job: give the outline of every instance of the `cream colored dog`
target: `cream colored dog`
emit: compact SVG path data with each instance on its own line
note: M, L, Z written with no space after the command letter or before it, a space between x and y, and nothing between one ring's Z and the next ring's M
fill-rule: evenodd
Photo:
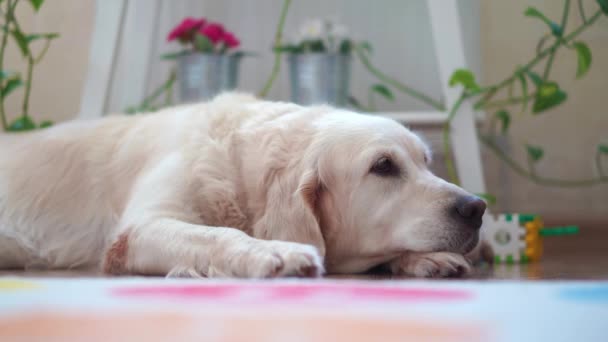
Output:
M324 273L355 273L384 263L394 273L421 276L448 276L468 273L471 267L463 255L476 246L485 204L481 200L433 175L428 169L429 151L418 137L398 123L387 119L324 107L303 107L292 104L262 101L247 95L225 94L208 103L174 107L155 114L67 123L33 133L0 136L0 268L70 268L101 265L108 274L149 274L179 276L242 277L318 276Z

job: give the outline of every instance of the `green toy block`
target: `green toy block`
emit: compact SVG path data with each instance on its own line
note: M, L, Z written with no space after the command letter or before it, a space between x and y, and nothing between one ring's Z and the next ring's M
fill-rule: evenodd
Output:
M576 234L580 231L578 226L565 226L563 227L549 227L541 228L539 231L539 235L544 236L551 236L572 235Z
M537 217L536 215L528 214L521 214L519 217L519 222L520 224L524 224L528 222L534 221Z

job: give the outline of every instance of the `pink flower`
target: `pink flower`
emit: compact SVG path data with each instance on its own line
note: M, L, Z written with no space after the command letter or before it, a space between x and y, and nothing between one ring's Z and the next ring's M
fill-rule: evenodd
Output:
M214 44L215 44L221 40L224 35L225 30L221 24L214 23L210 23L200 28L199 27L199 32L205 36Z
M239 46L240 45L240 41L236 38L232 32L226 31L223 36L222 39L225 44L228 48L235 48Z
M184 42L192 40L194 32L195 32L205 25L205 19L196 19L192 17L187 17L177 26L170 32L167 38L167 41L172 41L178 39L182 42Z

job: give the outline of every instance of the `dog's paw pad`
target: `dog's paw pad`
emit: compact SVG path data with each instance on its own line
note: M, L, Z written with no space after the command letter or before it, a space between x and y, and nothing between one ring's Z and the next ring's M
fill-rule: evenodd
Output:
M177 266L170 270L166 276L166 278L202 278L205 277L193 268L189 267Z
M284 242L286 243L274 243L270 246L273 250L272 254L274 259L278 260L269 266L265 266L266 272L262 277L318 277L322 275L324 271L321 258L315 248L311 246L301 244Z
M394 273L410 275L423 278L435 278L458 277L462 277L471 273L471 267L468 261L462 255L444 252L437 252L435 253L411 253L401 259L398 259L397 263L393 269Z

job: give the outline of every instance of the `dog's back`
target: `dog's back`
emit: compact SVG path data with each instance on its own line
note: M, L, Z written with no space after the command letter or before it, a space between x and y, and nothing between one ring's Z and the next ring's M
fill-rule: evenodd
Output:
M0 268L17 267L77 267L97 264L111 229L116 223L124 206L135 178L152 159L159 158L178 143L180 133L171 128L171 121L179 119L179 113L173 118L165 114L130 117L124 116L85 121L73 121L36 132L1 136L0 153Z
M253 97L229 93L207 104L195 104L169 108L158 113L133 116L114 116L95 120L67 122L47 129L29 133L0 135L0 268L29 267L61 268L97 265L129 199L131 190L141 174L153 168L166 156L186 147L191 139L221 139L237 129L244 122L251 118L250 111L237 109L248 103L256 101Z

